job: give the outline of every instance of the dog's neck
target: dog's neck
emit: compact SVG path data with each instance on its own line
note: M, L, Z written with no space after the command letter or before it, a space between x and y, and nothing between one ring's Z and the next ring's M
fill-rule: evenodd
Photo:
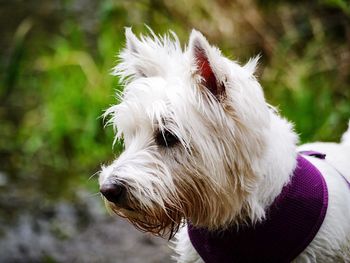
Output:
M258 162L258 169L256 172L258 179L255 192L251 196L251 200L248 201L253 207L250 214L250 218L253 222L264 218L266 209L275 199L281 192L283 187L288 183L295 168L296 164L297 151L296 146L298 141L298 137L294 131L292 125L284 119L279 116L272 110L270 110L270 129L265 133L266 143L265 151Z

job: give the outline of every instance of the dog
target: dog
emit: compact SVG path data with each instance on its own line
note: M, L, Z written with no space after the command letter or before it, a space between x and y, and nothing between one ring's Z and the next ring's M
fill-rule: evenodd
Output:
M121 139L125 146L124 152L110 164L102 166L99 176L100 190L109 209L118 215L126 218L140 230L171 238L175 252L174 259L178 262L341 262L350 262L350 129L344 133L341 143L313 143L297 147L298 137L291 123L280 116L277 110L266 102L262 88L254 75L259 57L250 60L243 66L223 56L218 48L211 46L203 35L194 29L191 33L188 44L183 50L175 33L159 36L150 31L150 35L136 37L128 27L126 33L126 46L119 55L120 63L112 70L125 87L123 93L118 95L121 102L110 107L104 115L116 131L116 140Z

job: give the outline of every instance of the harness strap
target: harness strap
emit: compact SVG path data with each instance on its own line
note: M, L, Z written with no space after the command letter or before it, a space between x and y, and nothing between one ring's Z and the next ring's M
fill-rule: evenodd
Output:
M326 154L314 151L301 151L298 153L308 156L312 156L320 159L324 159L326 158Z
M326 158L326 154L314 151L301 151L298 153L308 156L312 156L321 159L325 160ZM343 179L345 180L349 187L350 187L350 182L337 168L328 162L327 162L334 170L338 172Z

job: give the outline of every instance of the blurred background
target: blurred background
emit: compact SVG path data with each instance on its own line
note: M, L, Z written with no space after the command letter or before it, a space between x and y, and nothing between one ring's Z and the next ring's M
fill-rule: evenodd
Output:
M116 54L124 45L124 26L132 26L134 32L147 34L146 23L157 33L164 33L171 29L177 33L182 43L186 43L192 27L202 31L211 43L220 47L225 55L242 62L259 53L262 58L257 74L265 90L268 102L279 107L282 114L294 122L302 142L317 140L338 141L350 118L350 5L348 0L277 0L197 0L162 1L156 0L129 1L125 0L50 0L0 0L0 220L0 262L170 262L170 253L164 240L139 233L132 226L120 219L107 214L98 192L97 177L93 175L99 170L100 164L110 161L122 151L119 143L112 149L113 133L111 127L105 128L100 116L109 105L116 103L115 90L121 89L116 78L110 75L110 70L116 63Z

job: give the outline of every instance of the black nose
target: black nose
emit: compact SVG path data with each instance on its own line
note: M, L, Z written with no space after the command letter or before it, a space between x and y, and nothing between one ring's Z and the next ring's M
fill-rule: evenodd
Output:
M105 183L101 185L100 190L100 191L105 198L109 201L117 204L121 203L125 201L126 192L126 188L123 184L119 183Z

